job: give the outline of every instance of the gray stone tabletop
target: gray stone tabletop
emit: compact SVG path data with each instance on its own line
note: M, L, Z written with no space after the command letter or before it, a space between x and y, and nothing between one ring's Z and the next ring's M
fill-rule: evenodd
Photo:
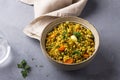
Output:
M89 0L81 16L79 16L87 20L95 26L98 31L100 35L100 47L98 53L92 62L87 66L82 69L74 71L63 71L59 69L58 69L50 63L42 53L39 45L39 41L30 38L26 36L23 32L24 27L31 22L34 18L33 8L34 7L23 4L17 0L0 0L0 34L4 35L4 36L8 41L11 47L11 54L8 60L4 63L0 65L0 80L120 80L120 0ZM22 77L20 72L21 70L17 68L17 64L24 58L27 62L32 68L31 72L29 73L27 78L25 79Z

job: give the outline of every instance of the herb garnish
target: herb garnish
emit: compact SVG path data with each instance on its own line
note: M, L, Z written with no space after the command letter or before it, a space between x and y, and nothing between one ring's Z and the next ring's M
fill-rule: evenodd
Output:
M76 54L80 55L82 53L80 51L76 50L74 52L73 50L73 55Z
M80 37L81 37L81 33L79 32L73 32L73 36L74 34L77 38Z
M22 60L20 64L17 64L18 68L21 68L22 69L21 73L24 78L26 78L27 77L29 72L31 71L31 67L29 66L25 60Z
M67 38L67 31L65 31L62 33L63 39L65 39Z
M79 32L73 32L73 36L74 35L77 37L78 41L79 43L81 39L81 33Z

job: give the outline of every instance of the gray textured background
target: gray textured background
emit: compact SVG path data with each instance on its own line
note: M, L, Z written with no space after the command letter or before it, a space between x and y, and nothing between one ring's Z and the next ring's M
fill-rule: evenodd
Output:
M26 80L120 80L120 0L89 0L81 16L79 16L83 18L95 25L100 35L100 48L97 55L93 61L86 67L82 69L77 71L73 71L69 72L60 70L55 67L49 63L47 59L43 55L39 46L39 42L26 36L22 31L27 24L32 21L34 17L33 8L34 7L23 4L17 0L0 0L0 34L4 35L4 39L5 37L9 42L9 43L12 48L11 52L11 56L8 61L7 60L4 64L0 65L0 80L24 80L21 75L20 72L21 70L17 68L17 63L19 63L22 59L26 59L28 63L32 68L32 70L28 77L27 76ZM44 67L38 67L42 65ZM32 58L34 58L33 62Z

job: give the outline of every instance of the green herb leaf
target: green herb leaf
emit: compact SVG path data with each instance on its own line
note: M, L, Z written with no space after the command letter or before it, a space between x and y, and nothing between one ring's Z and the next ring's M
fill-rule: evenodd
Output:
M73 55L75 54L79 54L77 55L81 54L81 52L77 50L75 50L74 52L73 50Z
M67 35L67 31L65 31L62 33L63 39L66 39L67 37L66 33Z
M74 34L77 38L80 37L81 37L81 33L79 32L73 32L73 36Z
M24 78L25 78L29 75L28 74L26 70L22 70L21 73Z
M27 63L24 59L23 61L22 59L21 64L23 67L23 69L26 65Z
M23 68L23 65L21 64L17 64L18 68Z
M81 40L80 36L77 41L80 42Z
M27 72L30 72L31 68L28 64L27 66L26 64L25 69Z

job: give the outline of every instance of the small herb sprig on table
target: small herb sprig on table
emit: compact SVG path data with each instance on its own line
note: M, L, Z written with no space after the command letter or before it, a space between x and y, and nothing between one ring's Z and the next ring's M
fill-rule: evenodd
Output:
M22 60L20 64L17 64L18 68L21 68L22 69L21 73L24 78L26 78L27 77L29 72L31 71L31 67L27 64L26 60Z

